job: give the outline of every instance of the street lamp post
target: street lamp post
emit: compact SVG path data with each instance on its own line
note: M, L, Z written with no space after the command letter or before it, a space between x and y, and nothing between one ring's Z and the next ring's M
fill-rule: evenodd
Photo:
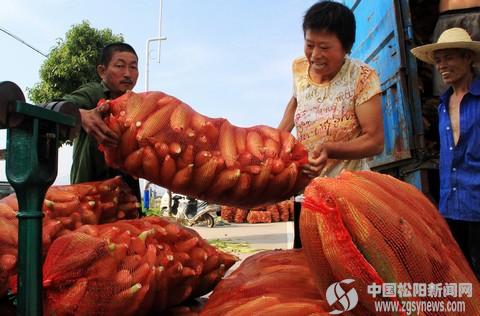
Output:
M157 62L160 63L161 41L168 39L162 35L162 23L163 5L163 1L161 0L159 2L160 9L159 10L159 26L158 37L154 37L146 39L146 54L145 77L145 91L149 91L149 74L150 54L150 43L154 42L158 42L158 49ZM148 183L147 183L144 190L144 195L149 194L148 187ZM169 213L170 211L170 207L171 203L169 198ZM171 196L170 191L169 192L169 196Z
M164 1L160 0L159 5L160 3L159 16L159 28L158 37L148 38L146 42L146 68L145 73L146 71L145 78L145 91L148 91L149 87L149 77L150 47L150 43L153 42L159 42L158 49L157 62L160 63L160 59L161 41L165 40L168 38L161 36L162 30L162 22L163 6L163 2Z
M149 65L150 51L149 47L151 42L159 41L157 42L168 39L165 37L156 37L152 38L148 38L146 42L146 62L145 87L145 91L148 91L149 87ZM158 56L159 58L160 56L160 51ZM160 62L160 59L158 59L158 62Z

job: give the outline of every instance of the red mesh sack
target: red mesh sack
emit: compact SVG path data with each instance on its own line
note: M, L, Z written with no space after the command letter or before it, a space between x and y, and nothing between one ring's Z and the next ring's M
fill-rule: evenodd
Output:
M16 198L14 194L13 194L0 201L0 298L6 294L12 282L16 283L16 270L18 250L18 220L16 216L17 214L18 206ZM43 255L45 255L47 250L50 245L52 240L57 237L60 232L64 230L63 224L59 221L46 217L43 219L42 244Z
M102 225L86 225L74 232L63 236L55 240L49 250L43 267L44 279L43 284L46 301L45 305L46 313L58 315L143 315L153 312L159 312L179 304L188 299L206 294L218 283L225 273L235 262L237 258L218 250L204 241L195 231L163 218L155 217L147 217L142 219L121 221Z
M122 181L120 176L102 181L89 182L71 185L53 186L47 191L44 203L43 210L48 218L59 220L64 224L66 229L73 230L85 224L93 224L113 222L119 219L132 219L138 217L140 204L132 193L130 188Z
M0 255L7 254L17 254L18 240L18 220L16 216L16 211L6 204L0 199Z
M297 250L278 250L261 252L246 258L237 269L217 285L206 304L200 315L204 316L233 315L237 316L266 315L300 316L307 315L327 315L331 309L326 302L322 300L311 273L303 251Z
M68 185L51 186L46 193L42 209L45 214L45 219L59 221L63 224L65 229L73 230L85 224L92 224L113 222L119 219L131 219L139 217L140 204L132 193L130 188L122 181L120 176L118 176L107 180ZM0 201L14 210L18 212L18 203L15 194L11 194Z
M244 209L237 208L235 212L234 221L236 223L245 223L247 218L247 216L249 212L248 210Z
M52 242L57 238L84 225L102 223L114 221L120 218L136 218L139 214L139 204L128 186L118 176L108 180L71 185L51 186L47 192L42 208L45 215L42 225L42 251L45 256ZM16 274L16 268L18 241L18 220L15 215L18 210L18 204L15 193L0 200L0 267L10 279ZM4 294L8 285L0 279L0 298ZM16 277L10 282L16 287Z
M228 120L221 118L208 118L196 112L190 107L178 99L160 92L151 92L141 93L127 92L122 96L110 102L111 114L105 118L105 122L120 138L119 148L102 148L108 165L121 170L133 176L144 178L173 191L218 204L242 207L247 207L279 201L291 196L305 187L309 180L307 176L299 171L300 166L307 162L307 153L303 146L289 133L266 126L258 126L243 128L232 125Z
M7 293L8 289L8 284L10 274L2 267L4 266L0 266L0 297L4 296Z
M278 208L276 204L271 204L266 207L266 211L268 211L271 215L271 221L274 222L279 222L280 220L280 216Z
M222 206L221 209L221 215L222 219L228 222L233 222L235 217L236 212L236 208L235 207L227 206Z
M280 219L280 221L285 222L289 220L290 220L290 214L288 201L283 201L277 204Z
M7 204L0 200L0 298L5 295L8 289L8 280L15 272L18 249L18 221L16 217L16 212Z
M262 211L250 210L252 211L248 212L247 218L247 222L251 224L260 223L271 223L272 221L271 213L268 211Z
M302 244L321 294L325 295L327 289L332 283L347 279L355 280L353 286L358 294L358 304L352 312L361 315L372 315L376 313L375 303L391 301L397 304L406 301L421 301L446 304L459 301L465 302L466 314L473 315L480 314L480 304L478 296L479 284L450 233L448 226L437 210L423 194L412 186L387 175L366 172L343 172L336 178L317 178L306 188L300 221ZM406 284L425 284L429 286L438 284L463 283L471 283L473 287L473 297L456 297L447 295L415 296L408 297L396 294L390 297L368 293L368 286L374 284L381 285L385 283ZM444 315L441 313L432 313L428 315Z
M18 202L16 198L16 195L13 193L1 199L1 203L8 205L10 208L16 211L18 211L19 207L18 206Z
M9 282L15 282L17 260L18 248L18 220L16 216L18 208L16 197L13 194L4 199L0 200L0 297L5 295L9 287ZM50 245L52 240L57 237L60 232L64 230L63 224L59 221L46 217L43 219L42 244L43 255L45 255L47 250ZM13 281L8 280L14 277ZM5 199L9 202L5 204ZM12 208L11 206L15 207L16 209Z

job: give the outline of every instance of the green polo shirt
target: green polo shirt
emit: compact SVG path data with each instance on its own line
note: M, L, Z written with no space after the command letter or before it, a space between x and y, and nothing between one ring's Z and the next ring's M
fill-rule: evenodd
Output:
M99 151L97 141L88 135L82 127L78 137L74 139L73 152L73 159L70 178L72 184L91 181L97 181L111 178L120 174L132 189L135 195L140 199L139 181L107 166L102 152ZM110 99L110 92L103 82L93 82L83 85L72 93L63 97L63 100L71 102L83 109L94 109L101 98Z

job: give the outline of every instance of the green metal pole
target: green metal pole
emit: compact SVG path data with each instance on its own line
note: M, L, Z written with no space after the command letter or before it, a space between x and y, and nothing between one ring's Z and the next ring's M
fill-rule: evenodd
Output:
M19 208L18 216L19 221L18 250L18 301L17 316L43 316L43 307L42 285L43 281L42 272L42 221L43 215L42 206L46 192L55 179L57 174L58 150L58 124L49 124L36 118L31 118L25 120L19 128L9 129L7 133L7 178L16 192Z
M19 211L17 215L19 222L19 256L18 267L23 273L19 274L18 283L18 287L23 289L18 298L17 315L41 316L43 312L42 307L43 300L42 299L42 220L43 214L40 210L42 205L46 190L37 187L29 189L17 191L21 193L17 195L19 206Z

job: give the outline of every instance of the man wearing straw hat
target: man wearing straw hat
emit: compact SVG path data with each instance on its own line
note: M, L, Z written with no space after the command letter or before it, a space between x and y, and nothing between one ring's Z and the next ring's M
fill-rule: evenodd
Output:
M444 83L449 86L445 93L440 96L440 103L438 108L440 145L440 198L439 209L442 216L446 218L452 233L477 276L480 280L480 78L475 74L474 65L480 58L480 42L473 41L467 32L461 28L450 28L443 32L436 43L420 46L412 49L412 53L419 59L434 66L439 73Z
M480 40L480 0L439 0L438 7L439 16L435 26L432 38L433 41L437 41L441 33L447 29L455 27L460 27L464 29L468 32L472 39L477 41ZM446 89L439 74L434 72L433 77L433 96L438 97Z

